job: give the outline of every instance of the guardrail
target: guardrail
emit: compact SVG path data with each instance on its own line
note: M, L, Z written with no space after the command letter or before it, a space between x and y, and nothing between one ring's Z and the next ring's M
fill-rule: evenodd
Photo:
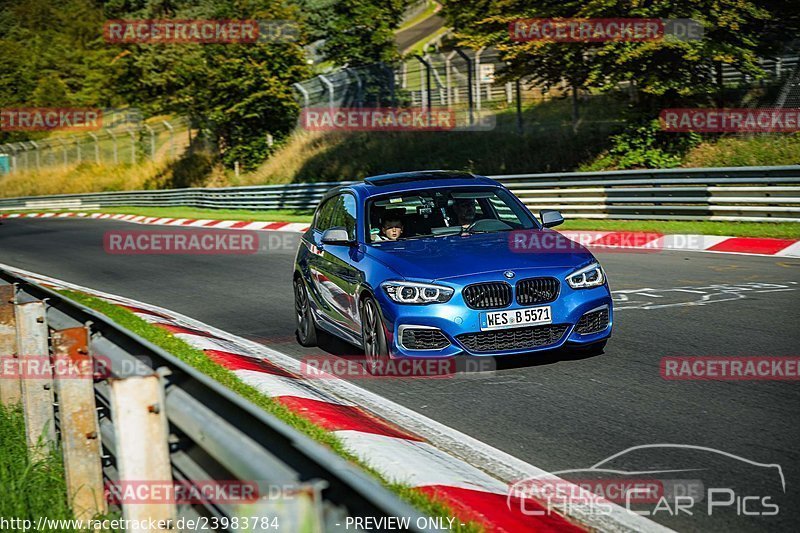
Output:
M37 375L24 374L15 379L0 379L0 399L8 405L22 401L31 455L41 453L42 447L60 441L64 456L69 499L78 518L88 519L107 511L105 498L109 485L125 491L126 484L177 483L203 494L239 480L261 497L245 502L227 501L212 496L184 502L121 501L122 518L142 520L214 520L209 529L254 531L277 528L281 530L318 532L344 530L347 517L410 517L410 532L421 515L352 464L232 392L160 348L52 290L0 269L0 356L16 358L18 368L36 367ZM40 361L28 361L34 357L49 359L55 372L42 373ZM65 374L64 362L72 366ZM245 516L252 526L244 527Z
M786 166L679 169L506 175L490 176L508 186L531 210L558 209L566 216L576 218L771 221L800 221L800 165ZM168 207L184 206L201 208L266 210L277 209L313 209L326 191L335 186L350 182L324 182L281 185L112 192L0 199L0 210L25 209L94 209L119 206Z

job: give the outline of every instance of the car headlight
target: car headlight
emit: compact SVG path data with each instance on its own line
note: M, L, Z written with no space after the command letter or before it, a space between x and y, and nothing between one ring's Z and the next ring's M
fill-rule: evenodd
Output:
M570 287L574 289L579 289L595 287L602 285L605 281L605 276L602 267L597 263L593 263L570 274L565 278Z
M431 284L412 282L388 281L381 285L384 290L391 300L398 303L405 304L422 304L443 303L448 301L452 296L454 292L452 288L444 286Z

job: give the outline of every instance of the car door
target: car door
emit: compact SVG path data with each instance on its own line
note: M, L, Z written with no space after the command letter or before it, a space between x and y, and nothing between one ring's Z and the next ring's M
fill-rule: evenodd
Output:
M354 246L321 243L324 230L315 233L316 245L318 252L313 263L312 275L322 298L328 311L328 316L335 324L352 332L360 333L360 322L357 306L356 291L359 283L360 275L355 265L357 204L354 196L349 193L342 193L328 200L324 208L323 215L330 214L329 219L325 220L326 229L338 227L345 228Z

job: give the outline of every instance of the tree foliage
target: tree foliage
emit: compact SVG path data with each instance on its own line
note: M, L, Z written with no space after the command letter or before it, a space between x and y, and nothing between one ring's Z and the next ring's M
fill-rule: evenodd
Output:
M674 0L654 2L639 0L452 0L444 0L444 14L457 30L462 44L474 47L494 45L509 64L505 74L506 80L530 75L546 85L553 85L565 80L572 86L582 88L609 88L620 82L634 82L642 93L663 103L691 97L714 94L717 89L716 70L722 64L729 65L756 78L764 75L758 64L759 57L776 53L800 32L800 14L795 0ZM703 23L704 35L701 40L682 41L669 36L662 40L646 42L567 43L549 42L515 42L510 39L508 28L511 21L520 19L557 18L651 18L669 19L690 18Z
M238 160L246 167L255 165L268 154L267 134L278 140L292 129L299 109L290 85L310 76L303 48L304 41L248 44L109 44L103 38L103 27L106 20L177 19L216 19L295 20L298 14L297 6L265 0L243 0L233 3L221 0L112 0L104 2L88 0L1 0L0 7L0 107L44 106L139 107L148 115L165 114L189 115L219 147L223 161L229 165ZM23 133L4 133L5 140L30 136Z

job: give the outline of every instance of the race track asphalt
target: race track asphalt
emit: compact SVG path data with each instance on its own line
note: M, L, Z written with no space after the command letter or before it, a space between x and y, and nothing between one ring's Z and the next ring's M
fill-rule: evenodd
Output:
M660 360L666 356L800 356L800 259L702 253L661 252L657 253L599 253L617 302L614 335L603 355L580 358L564 352L499 360L497 371L445 379L425 380L359 380L358 384L546 470L585 469L632 446L661 443L697 445L719 450L737 457L691 451L638 450L614 461L614 466L628 470L681 469L680 479L702 479L706 487L732 488L718 496L718 500L732 498L732 504L716 506L709 518L706 500L676 517L662 508L653 519L681 531L797 530L800 520L800 427L800 381L667 381L660 376ZM8 219L0 227L0 262L60 279L172 309L235 334L256 340L297 358L315 354L356 354L358 350L341 342L327 341L322 349L305 349L295 343L291 271L298 235L273 232L271 249L255 255L115 255L104 252L103 237L105 231L197 231L189 228L154 228L104 220ZM770 511L769 502L780 504L778 516L743 516L742 501L747 512ZM784 494L776 470L752 463L780 465L787 485Z

